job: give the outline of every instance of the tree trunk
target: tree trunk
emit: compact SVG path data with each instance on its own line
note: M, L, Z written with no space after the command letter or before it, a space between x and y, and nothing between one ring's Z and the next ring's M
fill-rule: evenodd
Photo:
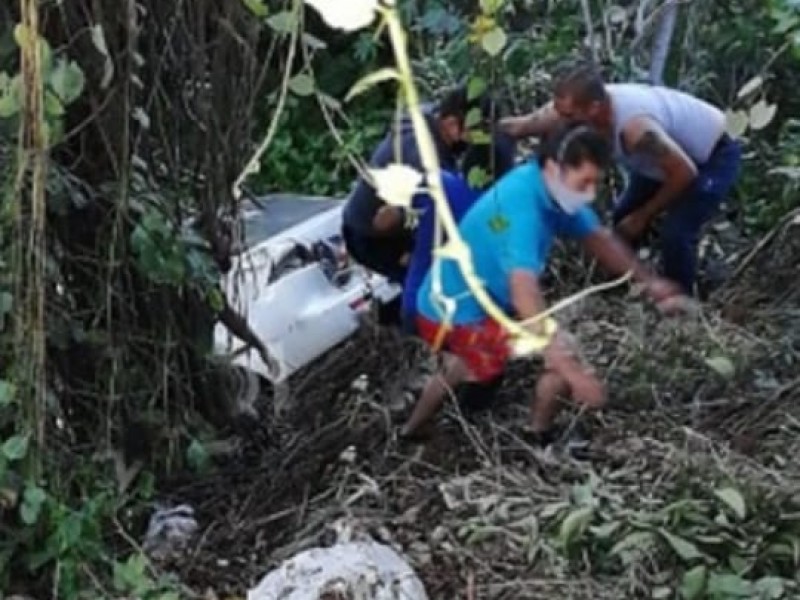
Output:
M659 19L658 29L655 33L653 42L649 75L650 81L653 85L663 85L663 79L677 19L678 11L678 2L675 0L667 0L658 10L662 13Z

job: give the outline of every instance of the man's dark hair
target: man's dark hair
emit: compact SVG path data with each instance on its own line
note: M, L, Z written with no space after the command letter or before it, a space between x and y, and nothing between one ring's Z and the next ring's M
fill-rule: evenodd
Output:
M496 107L494 102L490 95L486 92L473 99L469 99L468 89L466 85L460 85L447 90L438 104L438 113L440 117L445 117L454 116L460 119L465 119L468 113L474 109L479 108L481 112L482 121L493 121L496 113Z
M595 101L602 101L607 99L607 92L605 88L605 81L599 68L591 62L573 62L561 66L554 77L553 92L555 97L569 96L582 106Z
M575 168L589 162L604 170L610 162L611 148L606 138L590 126L582 124L570 124L561 127L546 138L543 143L538 156L540 165L544 165L547 160L552 160L562 165Z

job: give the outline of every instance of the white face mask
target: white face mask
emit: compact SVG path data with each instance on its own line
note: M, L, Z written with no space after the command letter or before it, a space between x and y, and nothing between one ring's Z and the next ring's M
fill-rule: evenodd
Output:
M595 195L591 192L578 192L567 186L559 176L552 176L547 179L547 185L550 193L554 200L565 213L572 215L582 208L592 202Z

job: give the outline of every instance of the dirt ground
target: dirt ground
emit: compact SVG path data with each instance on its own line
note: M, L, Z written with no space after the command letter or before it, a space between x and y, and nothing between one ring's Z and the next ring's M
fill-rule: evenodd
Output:
M335 527L346 526L400 548L420 574L432 599L642 598L673 597L678 581L698 559L666 533L667 544L653 542L632 550L632 539L669 528L700 549L710 569L735 564L729 549L737 544L753 578L792 568L754 547L774 533L776 519L785 531L797 531L800 549L800 468L796 460L800 444L800 226L789 219L749 255L738 257L739 272L706 303L700 316L664 321L648 306L623 289L588 298L562 314L586 356L608 381L611 403L602 414L583 418L593 429L593 459L585 463L572 462L559 451L544 453L525 445L518 436L537 369L533 362L515 363L493 410L466 417L450 406L439 424L438 435L426 445L399 445L394 433L430 360L422 347L389 333L368 329L291 382L291 411L206 479L171 482L168 500L195 506L201 535L179 573L190 588L213 597L242 597L270 568L304 548L333 542ZM695 503L701 512L725 486L739 490L747 505L747 516L734 523L680 521L671 510L681 503ZM579 415L571 408L563 418L569 423ZM570 287L556 280L559 296Z

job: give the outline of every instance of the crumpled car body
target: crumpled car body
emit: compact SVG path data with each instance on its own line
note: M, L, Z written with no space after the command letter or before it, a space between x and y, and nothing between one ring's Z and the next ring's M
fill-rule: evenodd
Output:
M390 283L383 277L356 264L347 256L341 236L343 200L285 195L266 196L245 207L237 224L241 242L235 250L230 271L223 277L222 286L233 308L246 318L251 328L277 362L277 372L272 372L254 349L248 348L221 324L217 324L214 334L214 354L229 357L232 364L252 371L273 383L280 383L356 332L362 321L362 315L370 311L376 303L387 303L399 296L400 288Z

